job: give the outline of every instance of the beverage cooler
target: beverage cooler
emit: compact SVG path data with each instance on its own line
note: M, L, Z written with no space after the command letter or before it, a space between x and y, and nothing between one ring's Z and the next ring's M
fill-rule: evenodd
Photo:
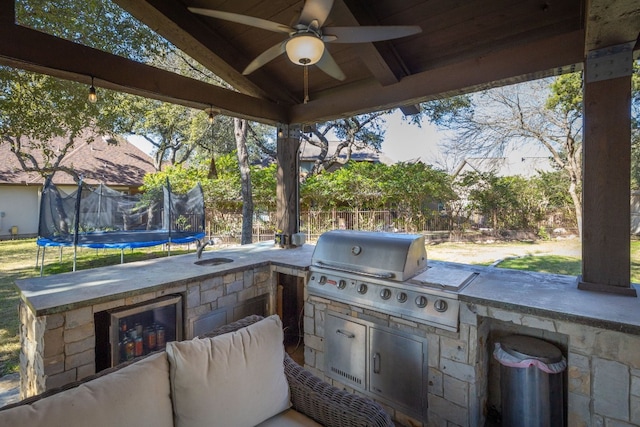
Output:
M114 366L137 357L142 356L154 351L164 349L167 342L174 341L182 339L182 297L178 295L164 297L147 302L143 304L116 311L109 312L110 365Z

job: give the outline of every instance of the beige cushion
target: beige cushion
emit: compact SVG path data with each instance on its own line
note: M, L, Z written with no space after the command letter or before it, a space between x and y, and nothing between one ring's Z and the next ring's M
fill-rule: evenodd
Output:
M272 417L261 423L257 427L323 427L319 424L312 419L301 413L293 409L289 409Z
M88 427L141 426L172 427L172 408L170 399L169 368L165 352L148 357L125 368L88 382L67 391L47 397L32 404L17 407L0 412L0 426L59 427Z
M166 348L170 366L170 374L175 423L175 427L252 427L290 407L289 390L283 367L284 353L282 324L278 316L271 316L237 331L211 338L169 343Z

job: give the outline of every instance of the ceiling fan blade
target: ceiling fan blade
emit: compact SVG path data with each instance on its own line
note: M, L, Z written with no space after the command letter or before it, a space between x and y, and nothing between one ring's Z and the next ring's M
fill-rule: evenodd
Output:
M200 8L189 7L188 9L192 12L198 14L242 24L275 32L289 34L295 31L295 30L286 25L250 16L227 12L215 10Z
M330 76L338 80L342 81L347 78L326 48L320 60L320 61L314 64L324 72Z
M423 32L419 26L361 26L359 27L327 27L323 29L323 37L330 36L338 37L334 40L326 40L327 42L338 43L360 43L381 41L405 37Z
M286 40L273 46L265 51L257 57L247 66L243 72L243 75L247 75L271 61L280 55L285 52Z
M322 27L328 16L332 8L334 0L307 0L300 15L299 24L303 24L305 26L311 25L313 21L317 21L317 27Z

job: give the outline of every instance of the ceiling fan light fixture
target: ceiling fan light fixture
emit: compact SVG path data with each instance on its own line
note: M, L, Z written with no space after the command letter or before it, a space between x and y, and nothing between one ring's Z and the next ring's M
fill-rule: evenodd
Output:
M324 42L317 36L311 33L303 33L292 36L286 43L285 50L290 61L298 65L312 65L317 63L321 59L324 52Z

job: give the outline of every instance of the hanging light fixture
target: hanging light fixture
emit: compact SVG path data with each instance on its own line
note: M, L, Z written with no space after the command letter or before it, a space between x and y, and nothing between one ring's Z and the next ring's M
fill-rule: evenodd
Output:
M213 107L212 104L208 110L208 120L209 124L213 124L215 116ZM205 111L207 111L206 109Z
M97 95L96 90L94 86L94 78L95 77L91 76L91 85L89 89L88 100L89 102L94 103L97 101Z
M287 55L291 62L298 65L312 65L317 63L321 59L325 49L324 42L314 33L310 31L294 35L286 42L285 48Z

